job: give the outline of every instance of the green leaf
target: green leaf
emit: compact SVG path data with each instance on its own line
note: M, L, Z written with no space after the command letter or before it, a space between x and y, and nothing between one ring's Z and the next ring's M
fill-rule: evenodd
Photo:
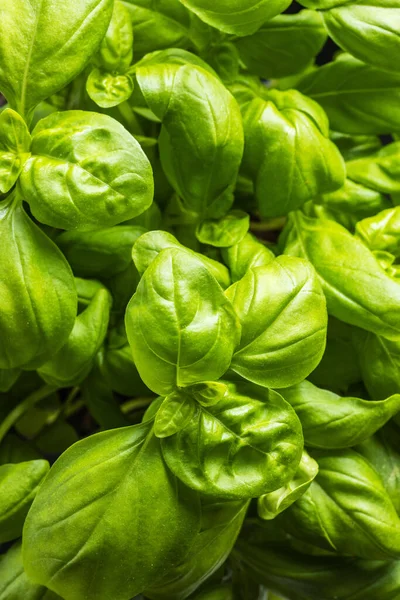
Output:
M25 600L61 600L59 596L48 590L42 586L32 583L28 578L24 570L21 553L21 542L16 542L7 552L0 557L0 600L19 600L23 598Z
M275 257L272 251L265 246L256 238L248 232L239 243L227 248L222 249L222 256L224 261L229 267L233 283L244 277L247 271L252 268L269 264Z
M129 67L132 61L133 55L133 29L130 12L123 2L115 0L112 16L106 34L101 43L98 53L94 58L94 62L104 70L113 73L124 73Z
M325 65L305 76L300 82L299 87L300 91L314 99L323 107L327 114L332 128L336 131L352 134L389 134L400 129L400 74L387 72L365 64L348 55L343 54L335 61Z
M400 194L400 169L399 165L400 159L400 142L396 142L384 147L378 152L372 156L349 161L347 164L348 177L358 183L378 191L384 194Z
M177 248L188 253L189 256L197 258L207 269L224 289L230 286L230 280L229 273L225 266L218 262L202 254L193 251L179 243L177 239L171 234L165 231L152 231L142 235L134 244L132 251L132 258L140 274L143 274L148 267L159 254L162 250L170 248Z
M247 35L255 32L263 22L270 19L284 11L290 5L290 0L190 0L180 0L182 4L191 10L204 22L224 32L241 36Z
M82 71L100 44L106 32L112 13L113 0L87 0L71 3L60 3L53 0L4 0L2 3L0 29L0 54L2 58L0 66L0 89L6 97L11 107L16 110L25 118L30 116L34 108L42 101L64 87Z
M343 49L364 62L385 70L400 73L400 68L396 61L393 57L400 55L400 37L399 33L400 27L400 0L368 0L354 1L343 4L338 0L337 5L322 12L325 25L331 38Z
M129 99L133 91L133 83L129 75L121 74L114 75L106 71L96 68L91 71L87 81L86 89L89 96L96 104L102 108L110 108L116 106Z
M328 139L329 125L325 114L318 105L295 90L284 91L272 90L263 90L256 94L249 89L247 99L242 97L242 88L235 91L241 105L245 135L245 148L242 167L243 173L252 179L260 212L263 217L273 217L285 215L322 193L331 192L341 187L345 180L345 168L343 159L335 145Z
M327 300L328 312L340 320L394 340L400 339L400 316L398 308L400 300L400 284L389 277L380 266L375 257L363 243L338 224L327 220L310 218L299 212L291 214L280 241L286 254L308 258L317 272Z
M123 0L123 4L128 10L131 16L134 34L134 49L136 55L141 56L155 50L160 50L166 48L186 48L189 44L189 34L191 25L190 12L177 0L158 0L156 4L151 0Z
M224 217L217 220L206 220L199 224L196 231L196 238L202 243L222 248L230 247L240 243L248 231L250 223L249 215L243 211L237 210L233 210Z
M326 31L320 14L313 11L304 10L294 15L280 15L265 23L253 35L240 38L234 42L238 49L242 60L250 72L265 78L282 78L302 72L312 61L322 48L327 38Z
M325 549L346 555L378 560L398 558L400 551L400 521L378 474L366 459L353 450L321 452L312 453L319 465L319 473L307 492L280 517L280 522L291 535Z
M199 403L204 406L213 406L219 402L228 392L229 388L224 382L206 382L194 384L185 388L184 391L192 396Z
M196 213L202 218L217 218L225 214L233 202L233 190L242 156L243 144L243 136L240 112L236 101L218 79L200 67L165 63L159 64L138 66L136 73L137 81L149 107L163 123L159 143L162 166L170 183L182 200L185 209Z
M163 578L168 571L180 563L188 553L191 544L199 529L200 519L197 495L184 487L166 468L150 423L99 433L79 442L66 451L53 467L29 513L24 529L23 550L24 566L29 577L33 582L48 586L63 597L70 596L77 600L84 600L89 594L99 600L123 600L134 596Z
M31 141L31 137L25 121L12 109L7 108L0 113L0 193L7 193L15 184L26 161L29 157L29 153Z
M94 229L114 225L144 212L152 202L153 192L153 183L151 166L139 144L120 123L106 115L82 111L67 111L55 113L40 121L33 132L32 155L25 165L20 180L22 192L34 215L41 222L54 227L66 229Z
M258 500L258 513L261 519L266 520L272 520L279 514L285 510L295 502L307 491L318 472L318 463L308 455L307 451L303 451L301 460L297 470L293 478L284 486L277 490L261 496Z
M371 251L384 251L388 252L397 258L400 256L400 207L395 207L378 213L378 214L358 222L356 226L356 234L366 245Z
M181 430L194 417L196 410L196 405L193 399L186 393L178 391L170 394L165 398L157 412L154 425L154 433L159 438L164 438L173 435Z
M308 381L304 381L297 385L281 391L282 395L293 407L302 424L305 442L307 446L325 449L337 449L346 448L357 445L371 436L400 411L400 394L395 394L384 400L375 402L354 397L342 397L327 390L318 388Z
M327 320L325 299L314 270L308 262L281 256L267 265L250 269L243 278L228 289L226 294L231 301L242 325L242 334L240 343L232 359L231 369L246 379L263 386L281 388L301 381L317 366L325 349Z
M240 59L238 51L235 45L229 41L224 43L218 43L211 46L206 54L206 59L220 77L222 81L227 83L235 81L239 74L240 66Z
M2 274L2 283L0 287L1 308L0 323L0 368L31 367L35 368L50 358L66 341L72 329L76 314L77 297L72 272L67 262L57 247L28 217L19 201L11 200L0 208L0 270Z
M393 394L397 393L400 388L400 341L393 341L361 329L353 330L352 337L357 353L363 381L371 397L376 400L381 400Z
M12 387L19 377L21 373L21 369L15 368L13 369L0 369L0 392L4 393L9 391L11 387Z
M231 304L225 297L217 281L197 258L183 250L172 248L162 251L146 270L127 309L126 316L126 329L134 360L140 375L147 386L157 394L166 395L179 387L202 381L220 378L227 370L240 336L240 326Z
M127 269L132 262L132 249L134 242L146 231L142 227L124 224L112 227L97 229L93 231L74 231L64 232L56 238L56 242L68 261L76 276L86 278L108 278Z
M49 384L61 387L67 387L79 385L85 379L92 367L94 359L104 341L107 331L110 316L111 302L111 296L105 288L97 292L86 309L76 317L75 323L67 342L53 357L39 368L38 372L44 381Z
M161 445L164 458L172 472L190 487L207 495L228 499L239 499L256 497L279 488L292 478L300 462L303 445L301 426L294 412L278 393L243 382L239 384L228 384L229 392L214 406L205 407L198 405L195 415L184 428L174 435L163 439Z
M162 582L146 591L145 595L153 600L183 600L192 593L216 571L222 566L230 553L243 522L248 505L248 501L234 501L230 502L210 499L201 497L201 529L195 538L189 554L182 563L170 572Z
M0 465L0 482L1 486L0 501L0 544L17 538L21 536L25 518L43 480L49 469L48 461L40 460L27 461L16 464L10 464Z

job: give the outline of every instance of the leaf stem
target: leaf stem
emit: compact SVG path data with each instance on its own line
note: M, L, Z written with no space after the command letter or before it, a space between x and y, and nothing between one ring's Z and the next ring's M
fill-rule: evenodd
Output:
M121 405L121 411L125 414L129 414L129 413L142 408L147 408L155 398L144 397L142 398L133 398L128 400Z
M58 389L57 386L45 385L28 396L9 413L0 425L0 444L8 432L23 415L43 399L49 396Z

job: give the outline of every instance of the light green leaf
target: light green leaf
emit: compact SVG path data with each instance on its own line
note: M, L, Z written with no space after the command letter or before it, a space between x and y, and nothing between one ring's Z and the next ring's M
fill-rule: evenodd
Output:
M11 107L16 110L25 118L29 118L34 108L42 101L64 87L82 71L100 44L106 32L111 17L113 4L112 0L82 0L73 4L51 0L3 0L1 8L0 31L0 89L6 97Z
M307 201L321 194L333 191L341 187L345 180L345 168L343 159L335 145L328 138L329 125L325 114L318 105L295 90L283 91L265 89L260 94L249 91L250 99L244 101L241 105L245 135L245 148L242 167L243 173L252 179L260 212L263 217L273 217L285 215L301 206ZM242 89L238 89L238 98L241 102Z
M303 78L299 84L300 91L314 99L323 107L327 114L332 128L337 131L352 134L389 134L400 129L400 74L387 72L365 64L348 55L344 54L337 59L315 70Z
M102 41L98 52L94 59L95 63L104 70L110 73L124 73L129 67L132 61L133 55L133 29L130 12L123 2L115 0L112 16L105 36Z
M0 208L0 270L2 274L0 288L1 309L0 320L0 368L8 369L22 366L35 368L50 358L66 341L72 329L76 315L77 297L73 276L70 267L61 252L49 238L29 219L18 200L11 200Z
M140 375L147 386L157 394L166 395L180 387L203 381L218 379L227 371L240 336L240 326L231 304L225 297L218 283L200 260L183 250L172 248L162 251L146 270L127 309L126 316L126 329L134 360Z
M205 382L194 384L185 388L184 391L192 396L199 403L204 406L213 406L219 402L228 392L229 388L224 382L209 382L205 381Z
M270 250L251 234L247 233L239 243L231 247L222 249L222 258L229 268L233 283L239 280L245 275L248 270L252 268L269 264L276 257L271 250Z
M397 258L400 256L400 206L385 210L374 216L359 221L356 226L356 234L366 245L371 251L384 251L388 252Z
M76 317L75 323L67 342L53 357L39 368L38 372L46 383L60 387L69 387L79 385L88 374L92 367L94 359L104 341L107 331L110 316L111 302L110 293L105 289L101 289L95 295L86 309Z
M134 34L134 45L135 55L141 56L150 52L167 48L186 48L189 44L189 35L191 23L189 11L177 0L157 0L156 4L154 0L123 0L124 5L130 13L132 21Z
M400 520L378 474L366 459L356 452L350 449L325 452L321 451L312 454L319 464L319 473L306 493L302 496L286 511L280 517L280 524L293 536L324 549L350 556L379 560L398 558L400 554Z
M299 466L293 478L284 486L277 490L261 496L258 500L258 513L261 519L266 520L272 520L279 514L285 510L300 498L307 490L318 473L318 463L308 455L304 449Z
M164 64L144 65L136 69L137 81L149 107L163 123L159 143L162 166L170 183L182 200L185 209L198 214L200 218L217 218L224 215L233 203L233 190L242 156L243 144L242 122L238 105L226 88L218 79L200 67L190 65Z
M380 69L400 73L400 67L395 57L400 55L400 0L370 0L352 1L344 4L338 0L335 6L322 12L325 25L330 36L339 46L357 58Z
M148 267L161 251L168 248L177 248L186 252L191 256L202 262L203 264L224 289L231 285L229 273L226 267L220 263L202 254L193 251L179 243L177 239L171 234L165 231L152 231L142 235L134 244L132 252L132 258L140 274L143 274Z
M196 410L196 405L193 399L186 393L178 391L170 394L165 398L157 412L154 425L154 433L159 438L163 438L168 437L180 431L194 417Z
M22 192L34 215L41 222L54 227L66 229L93 229L114 225L138 215L148 208L153 199L153 183L151 166L139 144L120 123L106 115L82 111L67 111L55 113L40 121L33 132L32 155L25 165L20 180Z
M327 300L328 312L340 320L394 340L400 339L400 284L389 277L381 267L372 253L360 240L353 236L342 226L332 221L307 217L298 211L291 214L280 241L286 255L308 258L317 272Z
M265 266L252 268L239 282L234 284L225 293L231 301L242 325L242 334L240 343L232 359L231 369L250 381L264 386L281 388L303 380L318 364L324 351L326 339L327 317L325 299L313 268L308 262L281 256Z
M321 15L314 11L303 10L293 15L280 15L262 25L260 29L251 36L242 37L236 40L235 44L239 51L241 58L250 72L265 78L282 78L302 72L311 62L321 49L327 38L326 32Z
M86 89L89 96L96 104L102 108L110 108L116 106L129 99L133 91L133 83L129 75L121 74L115 75L105 71L96 68L91 71L87 81Z
M308 381L304 381L297 385L281 391L283 397L289 402L296 412L302 424L305 442L307 446L326 449L337 449L346 448L357 445L371 436L400 411L400 394L393 395L384 400L375 402L354 397L342 397L327 390L318 388Z
M255 32L263 22L272 18L284 11L290 5L290 0L180 0L182 4L191 10L202 20L208 24L224 32L241 36L247 35Z
M300 424L294 412L278 393L243 382L236 384L228 384L229 392L214 406L205 407L198 405L195 416L186 426L173 436L163 439L161 444L163 455L169 467L186 485L207 495L230 499L239 499L256 497L279 488L292 478L299 464L303 447L303 442Z
M240 243L248 231L250 223L250 219L248 214L239 210L233 210L225 216L217 220L206 220L199 224L196 231L196 237L201 243L223 248L230 247Z
M135 242L145 231L143 227L122 224L117 226L89 231L74 231L64 232L56 238L56 242L66 257L76 276L86 278L107 278L126 270L132 262L132 247Z
M29 157L31 138L28 128L24 120L16 112L9 108L5 108L0 114L0 193L6 193L13 187L19 176L24 164Z
M48 586L63 597L85 600L90 595L98 600L124 600L132 597L162 579L166 572L179 564L186 556L200 525L199 504L196 494L185 488L166 468L151 423L122 428L93 435L75 444L65 452L53 467L31 509L24 528L23 549L24 566L29 577L33 582Z
M16 542L7 552L0 557L0 600L19 600L23 598L25 600L62 600L59 596L48 590L42 586L32 583L28 578L24 570L21 553L21 542Z
M6 464L0 466L0 544L15 539L21 536L25 518L43 480L49 469L49 463L44 460L32 460L34 461L23 462L15 464Z
M350 161L347 163L348 177L358 183L385 194L400 194L400 142L396 142L384 147L378 152L371 156Z

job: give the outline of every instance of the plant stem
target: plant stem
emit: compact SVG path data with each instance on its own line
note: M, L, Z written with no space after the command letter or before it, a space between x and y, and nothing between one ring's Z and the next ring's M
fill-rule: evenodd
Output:
M57 386L45 385L28 396L10 412L0 425L0 444L8 432L23 415L43 399L49 396L58 389Z
M282 229L286 222L286 217L280 217L271 219L261 222L251 222L250 226L250 230L257 232L270 231L274 231Z
M129 414L129 413L142 408L147 408L155 398L148 398L142 397L144 398L133 398L128 400L121 405L121 411L125 414Z

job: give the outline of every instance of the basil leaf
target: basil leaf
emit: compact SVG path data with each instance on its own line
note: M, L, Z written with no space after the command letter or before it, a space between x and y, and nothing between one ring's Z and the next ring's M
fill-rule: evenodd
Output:
M319 389L307 380L295 386L281 391L282 395L293 407L302 424L305 442L307 446L326 449L335 449L346 448L357 445L371 436L400 411L400 394L395 394L384 400L375 402L353 397L341 397L327 390Z
M166 572L180 563L187 554L200 525L199 506L196 494L185 488L167 471L159 449L159 443L152 433L152 422L100 433L79 442L67 450L52 469L31 509L25 525L23 545L24 566L29 577L33 582L48 586L62 596L71 595L77 600L82 600L90 593L100 600L111 598L122 599L134 596L163 578ZM149 498L162 498L156 509ZM101 577L87 577L88 573L102 573Z
M303 451L301 460L297 470L293 478L284 486L277 490L261 496L258 500L258 513L261 519L266 520L272 520L279 514L285 510L300 498L307 490L318 473L318 463L308 455L307 451Z
M157 437L161 439L173 435L181 430L194 416L196 408L194 400L188 395L178 392L171 392L163 401L157 412L154 425L154 432Z
M327 36L322 17L318 12L304 10L294 15L280 15L265 23L252 35L239 38L235 42L242 60L250 72L265 78L280 78L289 76L303 71L320 51L326 40Z
M308 258L316 270L327 299L328 312L347 323L358 326L397 341L400 337L400 317L398 309L400 298L400 285L386 274L368 248L339 224L327 220L310 218L297 211L291 215L282 235L281 241L285 254Z
M96 104L102 108L110 108L118 105L128 100L133 92L133 83L129 75L122 74L114 75L96 68L92 70L87 80L86 89L89 96Z
M5 95L11 107L18 111L22 116L29 119L34 108L42 101L61 89L79 74L85 67L93 53L97 50L106 31L112 14L112 0L83 0L78 3L61 3L48 0L5 0L2 4L0 26L0 54L2 58L0 68L0 89Z
M294 504L279 517L283 527L295 537L306 540L316 546L343 554L378 560L394 558L398 557L400 552L400 522L389 496L375 470L366 459L353 450L336 451L312 453L319 465L319 473L307 492Z
M102 40L98 53L94 58L94 62L103 69L111 73L124 73L129 67L132 61L133 55L133 31L130 13L127 7L120 0L115 0L111 19L106 34Z
M240 326L231 304L225 297L218 283L201 262L183 250L172 248L162 251L146 270L127 309L126 316L126 326L128 338L139 373L145 384L157 394L166 395L178 387L206 380L219 379L227 370L240 335Z
M233 190L242 156L243 140L240 112L236 102L220 81L202 68L189 65L164 64L144 65L136 69L137 81L149 107L163 123L159 143L162 166L170 183L182 200L185 209L196 213L203 218L217 218L225 214L233 202Z
M64 257L56 246L28 217L24 211L19 200L10 200L0 208L0 268L2 275L0 293L2 309L0 316L0 368L13 368L21 366L35 368L50 358L66 341L72 329L76 314L77 297L72 272Z
M29 153L31 138L29 131L25 122L16 112L11 109L7 108L0 113L0 193L7 193L13 186L16 182L26 161L29 157Z
M190 487L207 495L228 499L257 497L264 493L278 489L294 475L300 461L303 447L301 428L294 412L278 393L245 383L228 385L229 391L216 405L205 407L198 405L195 416L178 433L162 440L161 445L164 458L172 472Z
M314 271L308 262L279 257L266 266L256 267L248 271L243 278L228 289L226 293L239 317L242 327L242 334L240 343L232 359L231 369L248 380L263 386L281 388L303 380L319 363L325 348L327 319L325 299Z
M249 228L249 215L242 211L236 210L229 213L220 219L216 220L208 220L204 221L197 227L196 234L197 239L202 243L211 245L217 247L230 247L239 243L247 233Z
M239 243L227 248L222 249L222 256L230 271L233 283L239 280L244 276L248 270L252 268L269 264L275 257L272 251L265 246L251 234L247 233Z
M241 36L250 34L254 32L259 28L261 23L268 20L284 11L290 5L290 0L233 0L220 0L216 1L206 0L180 0L182 4L191 10L204 22L224 32Z
M352 134L387 134L400 129L400 74L387 72L365 64L348 55L343 55L336 60L306 75L300 82L299 87L300 91L314 99L323 107L327 114L332 128L337 131Z
M0 543L6 542L18 538L22 534L22 530L25 518L43 480L49 469L49 465L47 461L41 460L33 460L16 464L10 464L0 465L0 482L1 486L0 507Z
M151 203L153 195L153 184L151 167L148 160L137 141L127 132L123 126L109 116L81 111L66 111L61 113L55 113L40 121L33 132L32 155L25 165L20 179L21 189L34 214L41 222L55 227L67 229L93 229L116 224L144 212Z

